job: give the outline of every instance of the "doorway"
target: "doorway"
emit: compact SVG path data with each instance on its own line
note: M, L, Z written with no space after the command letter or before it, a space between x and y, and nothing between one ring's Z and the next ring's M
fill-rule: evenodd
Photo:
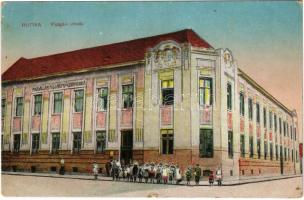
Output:
M121 145L120 160L126 164L129 164L132 159L133 151L133 130L128 130L126 131L121 131Z

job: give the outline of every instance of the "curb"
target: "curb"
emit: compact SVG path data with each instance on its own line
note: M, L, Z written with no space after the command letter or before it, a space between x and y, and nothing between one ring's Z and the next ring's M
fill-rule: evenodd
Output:
M119 180L121 181L114 181L111 179L106 179L103 177L100 178L96 180L92 177L91 178L81 177L73 177L73 175L68 176L66 175L60 175L56 176L49 174L42 174L28 173L24 173L12 172L14 173L8 172L3 172L2 170L1 174L9 175L24 176L46 177L53 178L73 179L78 180L83 180L102 181L109 181L125 183L129 183L148 184L157 184L155 183L135 182ZM253 183L266 182L284 179L294 178L298 177L302 177L302 175L292 175L294 176L280 177L275 177L267 179L261 180L254 180L254 179L244 182L230 183L222 184L222 186L232 186L243 185ZM189 185L189 187L191 187L196 186L194 187L201 186L211 186L208 184L201 184L197 185L193 184L191 185ZM167 185L186 186L188 186L185 183L175 184L168 183ZM215 184L211 187L215 186L220 187L216 184Z

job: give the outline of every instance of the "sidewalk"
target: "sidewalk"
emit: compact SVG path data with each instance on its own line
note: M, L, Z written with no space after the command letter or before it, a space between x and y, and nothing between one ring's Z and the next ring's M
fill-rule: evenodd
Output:
M253 183L269 181L298 177L299 177L303 176L300 174L296 175L292 175L272 176L248 177L241 177L241 179L233 180L225 180L222 182L222 186L229 186L246 184ZM94 180L94 179L93 175L87 175L69 174L61 175L53 173L40 173L20 172L16 172L2 171L2 174L10 175L29 176L45 177L60 178L76 179L83 180ZM97 181L112 181L112 177L109 177L99 176ZM199 186L209 186L209 182L206 180L202 181L201 180ZM178 185L186 185L185 181L183 181ZM191 186L195 186L195 182L191 180ZM114 181L117 182L128 182L126 181L121 180L119 181ZM216 182L215 182L214 186L217 186ZM134 184L138 183L138 181ZM134 182L129 182L132 183Z

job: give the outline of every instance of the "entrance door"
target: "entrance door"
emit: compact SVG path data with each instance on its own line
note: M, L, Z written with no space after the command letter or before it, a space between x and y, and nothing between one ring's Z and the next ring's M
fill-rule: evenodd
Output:
M129 131L122 131L121 134L121 150L120 157L121 161L123 160L125 164L129 164L131 159L132 159L133 141L133 131L131 130L127 130Z
M281 173L282 175L284 170L283 167L283 157L282 146L280 146L280 167Z

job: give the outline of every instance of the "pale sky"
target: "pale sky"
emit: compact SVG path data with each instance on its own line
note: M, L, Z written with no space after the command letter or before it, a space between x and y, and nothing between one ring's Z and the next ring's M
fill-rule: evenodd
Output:
M302 116L302 48L302 5L295 1L271 1L267 2L253 1L243 2L237 1L235 2L8 2L2 3L2 46L1 65L2 73L21 57L30 58L78 49L90 47L175 31L187 28L191 28L207 41L215 48L229 48L238 62L238 66L275 97L290 109L296 109L299 117ZM76 23L76 25L59 26L53 26L52 23ZM23 26L30 23L40 24L37 26ZM303 118L299 118L300 123Z

